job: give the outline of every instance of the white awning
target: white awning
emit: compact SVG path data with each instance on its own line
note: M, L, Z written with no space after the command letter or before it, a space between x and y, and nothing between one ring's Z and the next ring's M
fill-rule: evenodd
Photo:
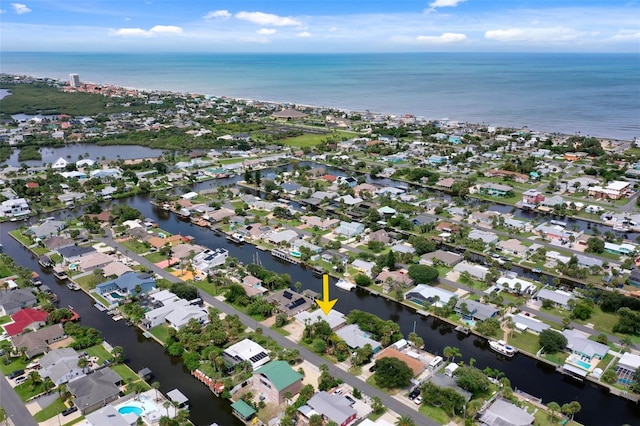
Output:
M567 371L583 378L586 377L586 376L588 372L572 365L568 364L564 364L563 369Z

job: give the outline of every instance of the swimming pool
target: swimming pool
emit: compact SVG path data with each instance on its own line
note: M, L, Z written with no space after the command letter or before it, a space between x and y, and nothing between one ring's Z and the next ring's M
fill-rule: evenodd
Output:
M142 415L143 411L143 409L139 407L133 406L123 406L118 409L119 413L125 415L123 414L128 414L132 413L137 415L138 416Z
M115 292L111 292L113 293L110 293L110 296L114 299L118 299L122 298L122 296Z
M581 360L572 360L573 363L577 365L586 370L590 370L591 366L590 364L585 362Z

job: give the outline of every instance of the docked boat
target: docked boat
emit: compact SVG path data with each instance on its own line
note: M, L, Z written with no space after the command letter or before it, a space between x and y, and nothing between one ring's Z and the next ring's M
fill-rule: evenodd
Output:
M53 271L55 278L60 279L58 280L63 280L68 278L66 273L63 267L59 265L56 265L53 270Z
M489 341L489 345L491 349L499 353L508 357L511 357L515 355L518 350L512 346L508 345L505 341L501 340L496 341Z
M52 259L45 255L41 255L38 261L38 263L44 268L51 268L53 265Z
M36 287L41 285L42 283L42 282L38 273L32 271L30 281L32 285L36 286Z
M467 327L461 326L463 325L458 325L455 329L455 331L465 335L469 335L471 331L471 329Z
M342 279L341 279L337 281L335 285L339 288L345 290L350 291L357 287L356 284L351 283Z
M67 283L67 288L71 289L69 290L77 291L81 289L81 287L75 283L71 282Z
M227 240L228 240L234 243L241 244L245 243L245 239L244 235L241 234L236 232L236 233L231 234L226 236Z
M319 266L316 266L312 268L312 273L316 276L320 276L324 274L324 270L323 268Z

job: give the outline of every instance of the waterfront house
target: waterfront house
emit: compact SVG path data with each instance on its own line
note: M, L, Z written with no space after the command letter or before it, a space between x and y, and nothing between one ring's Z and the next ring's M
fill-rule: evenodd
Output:
M119 385L123 382L122 378L111 368L107 367L96 371L88 375L72 381L67 384L68 389L74 397L74 403L83 415L104 406L117 399L120 395Z
M97 269L102 269L109 264L115 261L117 259L112 256L105 253L97 252L92 252L80 257L76 262L77 264L77 269L81 270L84 272L91 272Z
M27 358L32 358L38 355L44 354L50 350L50 344L54 343L67 337L64 331L62 324L58 323L50 326L41 328L27 333L18 335L11 338L11 342L16 349L24 348L24 353Z
M80 356L76 350L69 348L58 348L50 351L40 359L40 363L41 367L40 374L43 378L50 378L57 386L86 375L83 368L77 367Z
M462 318L468 320L483 321L490 318L496 317L500 310L488 304L484 304L470 299L459 299L454 309Z
M37 304L37 298L31 288L26 288L22 289L18 289L10 291L5 291L7 290L0 291L0 316L5 316L14 314L24 308L28 308Z
M266 350L260 345L249 339L245 339L230 346L223 351L222 355L229 369L242 362L246 362L250 363L253 370L257 369L270 361L270 358Z
M11 315L12 322L3 326L9 336L15 336L31 330L35 330L46 325L49 314L43 310L31 308L24 308ZM14 291L8 292L13 293Z
M344 314L334 309L332 309L327 316L320 310L316 310L312 312L308 311L303 311L295 315L295 319L303 325L305 326L308 324L310 325L320 321L326 321L329 325L334 331L342 327L346 324L347 320Z
M518 278L514 276L501 276L496 282L497 287L501 289L511 293L524 294L532 295L538 288L531 282Z
M321 230L328 230L338 225L341 222L337 219L328 218L324 219L315 216L302 216L301 219L310 227L317 227Z
M168 325L176 330L179 330L193 320L199 325L206 325L209 321L208 311L190 303L178 305L174 304L171 311L165 316L165 321Z
M35 225L26 230L24 234L31 235L38 239L43 240L51 236L56 235L65 228L65 222L61 221L53 220L48 220L39 225Z
M637 246L633 244L627 243L618 244L607 242L605 242L604 250L610 253L615 254L621 256L633 256L637 250Z
M517 239L508 239L510 240L501 241L497 243L496 247L501 249L505 253L520 257L524 257L528 253L530 252L530 247L524 245Z
M252 387L255 393L261 396L261 399L268 403L281 404L285 402L285 394L289 393L293 396L297 395L302 387L302 375L292 369L286 361L278 360L274 360L253 371Z
M508 401L501 398L497 398L486 408L481 413L479 419L481 425L486 426L506 425L515 426L528 426L533 424L534 420L534 416L523 409Z
M640 355L634 354L635 353L625 352L619 360L617 366L616 372L618 376L618 382L622 384L626 385L630 384L639 368L640 368Z
M506 185L490 183L484 183L478 187L478 192L483 195L498 197L504 197L508 196L510 192L513 192L513 187Z
M274 231L268 235L267 240L270 243L275 245L288 244L295 240L299 238L298 233L295 231L290 229L286 229L281 231Z
M492 169L485 172L484 175L486 177L501 177L509 179L513 179L515 182L522 183L526 183L530 177L528 175L516 172L504 170Z
M528 331L534 334L539 335L543 331L551 327L549 325L537 319L521 314L513 315L509 314L514 322L516 329L521 332Z
M404 299L425 306L433 305L437 307L441 307L447 304L451 298L457 297L454 293L440 288L424 284L418 284L416 287L408 291L404 295Z
M352 262L351 266L358 271L371 278L373 275L373 269L376 265L375 262L367 261L361 259L357 259Z
M280 291L275 292L267 297L266 300L278 307L279 310L291 317L298 313L306 310L310 308L314 302L313 301L290 289L285 289Z
M585 361L590 362L594 359L603 359L609 351L609 346L587 339L587 336L579 331L572 329L567 329L562 331L562 334L567 338L567 348L572 354L580 356Z
M431 383L440 388L445 388L453 390L459 394L468 402L472 397L472 393L465 390L458 386L456 381L453 377L455 370L460 366L454 363L450 363L445 369L445 374L439 373L434 374L430 379Z
M405 352L401 352L400 348L404 345L408 344L404 339L384 349L376 355L376 360L379 360L383 358L394 358L404 362L412 369L414 377L418 376L426 369L427 365L418 358L419 354L412 350Z
M343 203L347 206L352 207L350 206L355 206L363 202L364 201L362 198L358 197L354 197L349 194L341 196L340 196L335 199L335 201L339 203Z
M206 273L210 270L218 266L224 265L228 257L228 250L221 248L214 249L207 249L195 255L192 260L192 264L195 269L201 273Z
M51 165L51 168L54 169L58 170L65 169L66 167L69 163L64 158L60 157Z
M98 294L103 295L107 293L116 292L120 293L121 295L133 295L137 294L136 287L140 285L140 293L146 293L155 288L156 281L151 275L139 273L134 271L126 273L113 280L107 281L96 286L96 290Z
M381 349L381 343L371 339L369 333L362 330L355 324L349 324L337 330L336 333L340 338L344 340L347 345L353 350L364 347L367 343L370 345L374 353Z
M375 281L378 283L382 283L384 287L388 287L390 283L394 282L399 283L403 286L407 287L413 284L414 282L412 278L410 278L408 274L401 271L382 271L376 276Z
M496 244L499 240L497 234L487 231L482 231L477 229L473 229L468 235L468 239L473 240L481 240L485 245L490 244Z
M31 213L31 211L27 202L24 198L15 198L2 201L0 204L0 217L15 217L27 215Z
M522 195L522 202L526 204L532 205L536 205L541 202L545 199L544 195L539 191L535 189L530 189L528 190L523 192Z
M596 198L617 200L626 197L630 193L631 189L631 183L624 181L610 181L606 187L596 186L592 186L588 188L588 194Z
M231 404L232 413L246 424L253 423L252 420L255 417L256 413L255 409L244 401L241 399Z
M441 189L446 190L451 190L455 182L456 181L452 178L443 178L436 182L436 186Z
M64 262L71 264L79 260L83 256L96 251L93 247L88 247L73 245L59 248L57 251L63 258Z
M347 399L342 395L336 395L330 394L324 391L320 391L315 393L307 402L306 404L298 408L298 416L302 424L309 424L311 418L315 415L319 415L325 423L333 422L339 426L347 426L356 420L358 412L352 407L353 403Z

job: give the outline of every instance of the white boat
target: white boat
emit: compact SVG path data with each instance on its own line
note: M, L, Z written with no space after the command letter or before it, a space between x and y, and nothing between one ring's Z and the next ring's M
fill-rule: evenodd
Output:
M496 341L489 341L489 345L491 349L499 353L508 357L511 357L515 355L517 351L517 349L509 345L503 340Z
M341 279L337 281L335 285L339 288L345 290L350 291L355 288L356 288L356 284L351 283L346 281L342 279Z
M78 285L72 282L69 282L67 285L67 286L70 290L77 291L81 289L82 288Z

